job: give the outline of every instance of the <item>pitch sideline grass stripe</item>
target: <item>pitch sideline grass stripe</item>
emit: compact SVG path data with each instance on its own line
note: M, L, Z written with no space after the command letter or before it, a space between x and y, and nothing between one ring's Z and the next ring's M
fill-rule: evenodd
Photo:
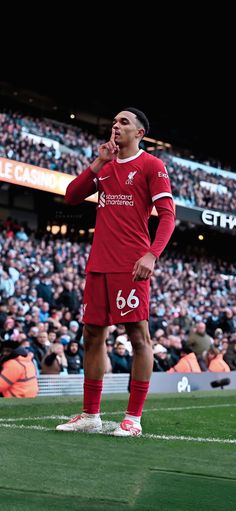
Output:
M195 437L187 436L167 435L143 434L139 439L152 439L172 441L191 441L201 443L205 442L206 443L233 444L236 444L236 439L211 438ZM1 423L0 428L24 429L44 431L55 431L55 428L49 428L42 426L33 426L35 425L28 426L20 424L20 425L13 424ZM107 421L107 426L101 434L105 433L109 434L109 430L112 425L112 428L116 427L118 424L111 421ZM104 425L106 427L106 420Z
M72 495L67 495L59 493L54 490L48 491L42 489L39 491L34 489L24 488L25 489L15 487L5 486L0 486L0 492L13 492L17 494L27 494L43 496L51 496L57 498L57 497L61 498L72 497ZM130 501L123 499L119 499L102 497L100 498L96 498L96 502L100 503L117 504L121 505L122 504L128 505ZM83 497L79 494L73 493L73 498L80 497L80 504L92 502L94 505L94 497Z
M236 477L223 476L213 475L195 472L187 472L179 470L164 469L157 467L153 467L149 469L152 472L159 472L164 474L179 475L185 477L194 477L199 478L220 480L227 481L236 481Z

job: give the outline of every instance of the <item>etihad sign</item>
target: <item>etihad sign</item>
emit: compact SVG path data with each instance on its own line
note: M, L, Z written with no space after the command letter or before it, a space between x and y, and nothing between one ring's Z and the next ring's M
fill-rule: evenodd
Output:
M231 229L231 230L236 227L236 216L228 214L210 210L203 210L202 215L202 219L203 223L207 225L216 227L220 227L224 229Z

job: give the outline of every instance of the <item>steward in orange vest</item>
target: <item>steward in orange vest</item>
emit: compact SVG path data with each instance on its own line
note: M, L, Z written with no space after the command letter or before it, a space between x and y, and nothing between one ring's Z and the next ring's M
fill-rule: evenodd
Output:
M215 347L213 347L208 350L207 355L208 367L208 371L215 372L230 372L230 368L227 363L223 360L223 354Z
M38 384L35 365L32 360L32 354L27 352L25 348L20 347L19 343L15 341L9 340L7 341L3 341L1 346L0 369L0 393L2 397L10 398L14 397L21 398L34 398L38 393Z
M171 368L166 372L171 373L189 373L191 372L196 373L200 373L201 369L196 356L195 353L193 353L191 349L187 344L183 344L183 347L181 351L181 357L180 359L174 367Z

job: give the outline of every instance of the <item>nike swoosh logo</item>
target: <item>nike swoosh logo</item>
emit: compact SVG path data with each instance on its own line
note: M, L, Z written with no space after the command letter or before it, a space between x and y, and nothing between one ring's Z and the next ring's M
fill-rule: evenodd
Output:
M133 311L133 309L129 310L125 312L121 312L121 316L124 316Z
M106 176L104 177L100 177L99 180L101 181L106 179L110 177L111 176Z

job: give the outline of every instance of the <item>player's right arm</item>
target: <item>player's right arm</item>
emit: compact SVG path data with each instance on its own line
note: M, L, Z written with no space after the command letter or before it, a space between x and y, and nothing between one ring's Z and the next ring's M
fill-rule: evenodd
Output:
M115 143L115 131L113 128L110 140L106 143L99 146L98 152L98 156L85 171L73 180L68 186L66 190L65 199L67 203L72 205L76 205L80 203L86 198L92 194L96 192L96 187L94 174L96 175L106 163L112 160L118 152L119 148Z

